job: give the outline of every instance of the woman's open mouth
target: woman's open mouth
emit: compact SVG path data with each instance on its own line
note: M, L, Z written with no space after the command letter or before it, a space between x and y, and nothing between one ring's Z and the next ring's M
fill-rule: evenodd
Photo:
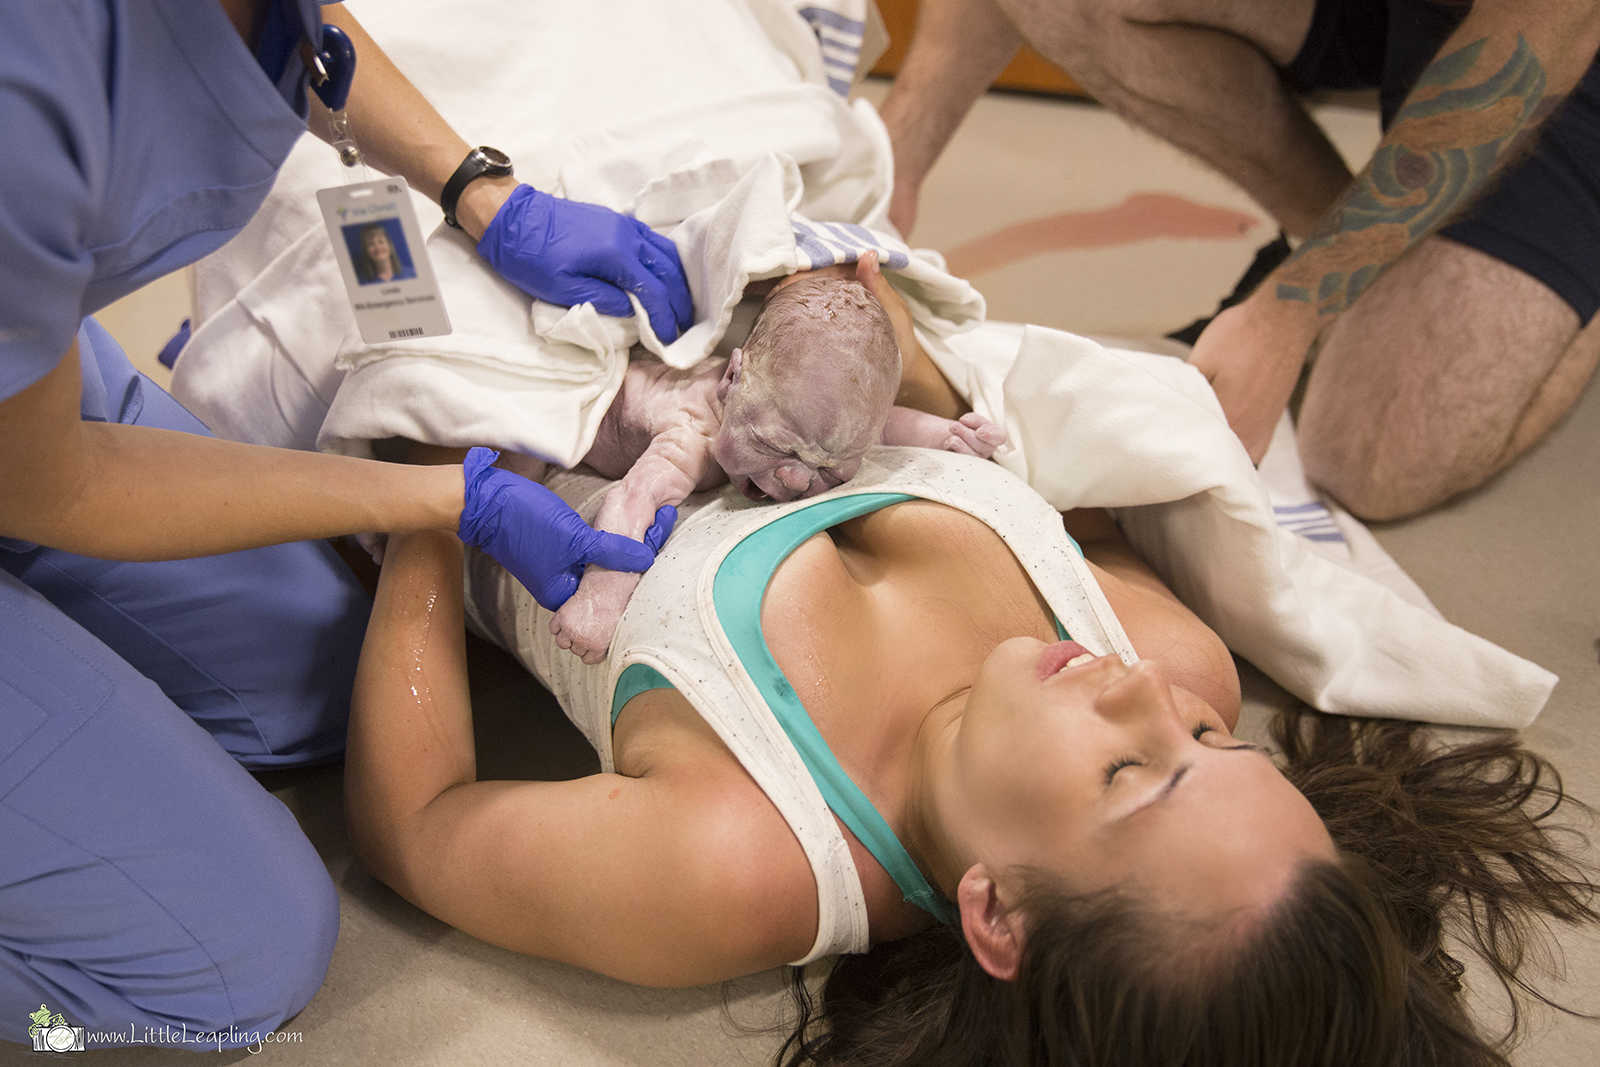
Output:
M1065 670L1091 663L1098 657L1076 641L1066 640L1047 646L1041 655L1037 664L1038 676L1041 680L1048 678Z

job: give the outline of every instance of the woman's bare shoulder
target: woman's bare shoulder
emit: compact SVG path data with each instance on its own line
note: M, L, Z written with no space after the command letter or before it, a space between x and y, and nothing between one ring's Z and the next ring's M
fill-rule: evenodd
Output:
M702 901L716 929L704 932L715 957L750 961L741 974L804 956L814 938L817 919L816 883L808 859L787 822L756 781L681 693L668 688L640 693L624 707L613 736L618 772L635 778L673 814L673 833L679 840L677 869L684 882L673 893Z

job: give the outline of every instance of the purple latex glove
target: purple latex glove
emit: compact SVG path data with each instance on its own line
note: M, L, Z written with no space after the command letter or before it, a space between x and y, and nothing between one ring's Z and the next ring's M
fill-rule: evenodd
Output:
M462 542L485 551L521 581L543 607L554 611L573 595L586 566L592 562L609 569L636 572L647 570L676 522L676 509L668 505L659 509L642 542L613 533L594 530L554 492L516 474L492 467L499 452L481 447L470 449L463 463L465 484L464 503L457 532Z
M623 317L633 314L626 293L637 294L660 341L670 343L693 323L693 305L678 253L672 242L637 220L598 205L554 197L522 183L500 207L476 248L502 277L539 299L566 307L591 301L602 314Z

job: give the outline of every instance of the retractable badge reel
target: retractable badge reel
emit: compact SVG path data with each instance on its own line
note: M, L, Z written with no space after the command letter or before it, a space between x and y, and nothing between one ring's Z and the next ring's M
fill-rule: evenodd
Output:
M451 327L404 179L397 176L371 179L350 129L345 107L355 71L356 55L350 38L336 26L325 25L322 50L307 49L312 89L331 113L335 149L353 179L358 166L362 180L318 191L317 197L360 333L365 342L373 343L450 334Z

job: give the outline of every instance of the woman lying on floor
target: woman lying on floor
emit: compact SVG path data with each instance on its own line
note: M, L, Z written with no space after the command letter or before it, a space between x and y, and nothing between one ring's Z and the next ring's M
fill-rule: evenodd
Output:
M806 1018L785 1049L792 1062L1136 1064L1503 1064L1466 1015L1442 932L1464 926L1511 989L1537 918L1597 922L1590 882L1563 858L1548 821L1562 794L1551 767L1504 738L1449 752L1430 749L1404 725L1318 721L1311 733L1280 732L1285 767L1231 735L1241 702L1229 651L1138 559L1103 513L1059 516L1032 490L990 462L919 449L876 449L852 483L811 500L759 506L731 490L692 500L628 609L605 662L590 666L554 647L546 612L472 560L475 611L509 645L536 645L527 658L600 752L603 772L565 782L477 781L464 651L461 546L447 535L391 539L358 677L347 755L347 805L355 847L372 872L420 908L484 940L646 985L697 985L840 952L814 1020ZM604 482L566 473L551 483L583 512Z

